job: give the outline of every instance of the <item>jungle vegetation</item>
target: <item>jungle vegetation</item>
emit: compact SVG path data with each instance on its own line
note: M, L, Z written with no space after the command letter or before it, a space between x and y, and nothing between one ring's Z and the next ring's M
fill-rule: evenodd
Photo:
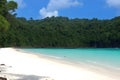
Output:
M42 48L40 47L49 48L81 48L90 47L94 48L113 47L120 47L120 16L117 16L111 19L99 19L95 18L91 19L81 19L77 18L71 19L67 17L60 16L56 17L48 17L43 19L35 20L31 19L33 18L27 19L23 17L16 17L17 13L16 15L15 11L17 8L17 3L13 1L6 2L8 1L6 0L0 0L0 47L37 47Z

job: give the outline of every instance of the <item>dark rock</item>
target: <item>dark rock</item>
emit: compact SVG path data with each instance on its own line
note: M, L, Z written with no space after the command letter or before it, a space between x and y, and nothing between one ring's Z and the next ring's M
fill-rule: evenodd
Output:
M0 76L0 80L7 80L7 78L1 77Z

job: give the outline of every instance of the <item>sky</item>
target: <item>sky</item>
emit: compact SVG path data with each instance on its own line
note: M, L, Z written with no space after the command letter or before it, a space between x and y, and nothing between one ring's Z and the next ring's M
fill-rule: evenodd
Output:
M109 19L113 18L117 16L120 16L120 0L13 0L16 1L18 4L18 9L16 10L18 18L19 17L24 17L28 19L32 18L35 19L43 19L47 17L56 16L54 17L58 16L62 16L70 18L80 18L80 19L84 18L93 19L91 18L105 19Z

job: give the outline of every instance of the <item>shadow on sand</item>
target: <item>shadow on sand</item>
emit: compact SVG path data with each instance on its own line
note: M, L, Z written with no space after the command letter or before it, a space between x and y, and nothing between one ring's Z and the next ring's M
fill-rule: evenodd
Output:
M42 76L30 75L26 75L14 74L7 74L11 76L11 79L9 80L55 80L53 79L48 76ZM18 77L16 78L18 79L13 79L12 76Z

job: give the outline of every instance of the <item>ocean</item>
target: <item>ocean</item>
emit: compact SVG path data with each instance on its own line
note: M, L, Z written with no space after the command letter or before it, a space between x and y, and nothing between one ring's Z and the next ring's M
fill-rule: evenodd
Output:
M31 52L35 54L40 54L48 56L54 58L61 60L64 60L77 63L85 63L95 65L102 66L108 68L114 69L118 71L120 71L120 48L83 48L73 49L69 49L53 48L28 48L24 49L21 49L28 52Z

